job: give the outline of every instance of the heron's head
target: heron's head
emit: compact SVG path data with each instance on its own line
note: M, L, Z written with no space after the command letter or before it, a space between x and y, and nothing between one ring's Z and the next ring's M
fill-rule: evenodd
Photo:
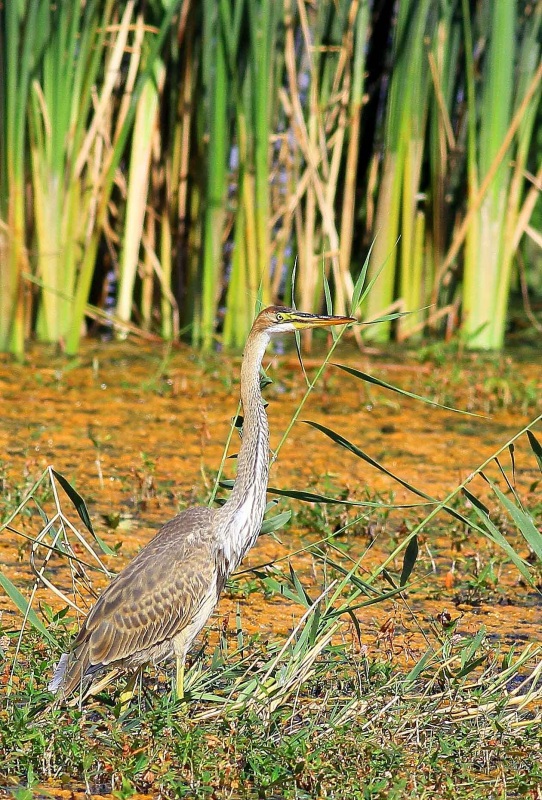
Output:
M288 332L301 331L309 328L324 327L348 324L357 321L352 317L317 315L296 310L291 308L279 306L271 306L260 312L253 325L253 331L260 332L265 332L270 335Z

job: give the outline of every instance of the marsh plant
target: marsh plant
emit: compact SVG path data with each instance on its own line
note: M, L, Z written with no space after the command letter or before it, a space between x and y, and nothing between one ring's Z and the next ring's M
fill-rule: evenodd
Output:
M29 562L35 578L27 596L2 572L0 582L21 617L3 616L0 644L3 659L2 780L19 792L30 792L43 781L126 797L139 790L169 797L237 794L246 798L278 793L284 796L389 797L483 797L488 790L529 795L541 784L539 731L542 720L542 648L533 643L501 650L480 625L476 632L463 632L459 617L444 611L428 624L411 606L421 574L420 540L430 536L431 522L439 515L484 537L516 570L524 584L534 591L542 555L542 535L516 484L518 442L526 440L534 469L542 472L542 446L533 431L540 416L504 443L453 491L440 500L412 485L337 431L312 421L308 423L345 452L387 475L415 497L411 504L395 504L372 494L361 500L313 487L273 488L262 532L277 536L292 514L277 507L277 495L314 507L317 533L296 552L233 577L232 593L264 593L268 603L281 596L291 604L293 622L288 634L265 637L246 635L240 610L229 624L219 623L206 635L185 676L185 699L177 701L167 669L148 669L139 679L131 702L124 696L125 679L121 677L104 693L83 704L53 708L47 686L52 667L95 597L95 575L110 577L114 552L95 531L83 497L60 473L49 467L13 509L2 527L29 543ZM341 546L341 533L378 514L386 522L391 513L409 515L387 558L370 568L364 563L372 542L366 536L362 555ZM423 648L402 661L396 660L394 618L400 611L422 638ZM390 609L390 618L369 640L359 621L378 603ZM367 381L378 390L412 398L414 394L349 367L342 367L344 379ZM338 335L314 378L307 375L307 389L274 455L278 452L340 340ZM221 477L228 452L229 439L210 500L217 503L231 484ZM316 567L311 581L293 564L301 553ZM488 491L510 526L505 528L486 504ZM29 532L27 509L33 509L30 521L40 520L40 531ZM355 294L355 302L363 302L362 275ZM476 577L486 585L493 578L482 570ZM475 490L481 481L486 494Z
M369 320L396 309L410 314L366 331L376 340L413 338L428 330L448 339L461 322L464 346L499 350L503 344L511 291L522 290L527 328L539 338L540 322L528 296L540 287L539 189L542 172L537 136L540 127L542 2L521 0L405 0L377 3L366 0L250 0L173 0L168 3L102 0L54 4L47 0L21 0L0 5L0 299L0 349L22 356L28 336L60 343L71 356L78 351L85 318L119 332L176 339L183 334L208 351L216 344L240 348L251 326L252 300L261 288L264 305L288 297L295 282L298 305L308 311L321 309L324 298L320 272L323 263L338 314L345 314L357 272L376 236L372 277L386 264L363 311Z

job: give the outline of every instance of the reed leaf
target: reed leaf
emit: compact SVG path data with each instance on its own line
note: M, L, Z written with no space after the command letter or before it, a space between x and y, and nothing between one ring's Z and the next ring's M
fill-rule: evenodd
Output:
M285 302L294 287L295 301L310 312L331 303L338 314L360 303L357 256L374 239L363 310L366 320L381 320L364 335L381 341L419 337L428 326L433 333L451 335L461 320L469 347L501 348L517 253L524 233L534 242L540 238L533 222L542 170L535 139L542 87L540 56L542 0L530 4L484 0L401 0L393 14L389 2L378 14L370 0L324 0L320 3L230 0L117 5L111 0L51 4L45 0L18 0L0 7L0 104L0 348L22 355L26 335L64 344L69 355L78 351L91 289L98 297L103 279L101 254L106 247L119 283L117 318L133 331L132 311L145 331L154 326L166 337L177 337L182 323L196 345L209 349L218 338L225 346L241 347L252 321L252 301L260 289L264 304Z
M29 621L32 626L38 630L46 640L56 648L59 646L55 638L45 626L30 605L28 600L24 597L14 584L7 577L0 572L0 585L10 599L22 614L24 619Z
M516 222L521 178L517 175L510 191L509 149L503 152L503 143L510 140L509 134L512 125L521 130L518 153L519 163L524 164L532 132L532 122L540 97L539 85L534 84L539 46L536 33L540 25L540 6L536 11L534 23L525 25L520 61L523 65L520 84L521 91L514 110L513 97L514 78L510 65L515 63L517 36L517 4L513 2L490 4L487 13L490 23L490 41L486 57L480 116L480 125L477 154L471 144L469 151L469 160L476 158L476 164L469 167L471 204L479 197L478 179L474 183L473 176L492 176L485 195L472 209L473 223L468 233L463 291L463 309L465 317L465 331L469 346L490 349L501 347L503 343L506 315L506 300L509 290L511 270L513 231ZM476 120L477 108L472 88L469 92L469 116ZM464 17L468 22L468 10L464 3ZM494 166L497 157L501 157L500 165ZM472 64L468 64L469 73L473 70ZM479 292L483 281L484 291ZM473 83L472 73L469 80Z
M354 368L345 365L337 364L333 365L361 380L397 393L409 398L414 399L445 410L467 415L472 416L481 416L477 414L441 404L424 397L387 383L384 381Z
M94 267L101 238L105 225L117 169L124 154L127 141L133 125L139 98L153 70L174 16L184 0L173 0L164 12L160 26L150 42L144 65L139 70L139 52L132 52L133 76L134 84L120 105L111 147L100 166L99 192L97 196L96 221L91 234L88 239L79 272L75 289L69 330L66 341L66 352L73 355L78 351L85 311L91 285ZM110 88L111 73L114 80L120 66L130 25L133 3L129 1L125 7L121 23L116 30L115 45L112 49L109 60L105 66L106 81L91 123L78 157L80 161L84 164L96 133L103 120Z
M220 298L223 261L222 247L223 243L227 171L226 162L229 147L228 124L228 89L225 44L226 35L217 5L213 0L205 0L203 7L204 25L203 53L208 99L206 106L209 142L206 157L207 169L204 204L201 303L201 343L204 349L210 349L214 335L217 309Z
M414 536L409 542L405 550L402 569L399 583L401 587L405 586L413 570L418 557L419 549L417 536Z
M27 159L27 133L25 117L32 73L35 65L35 48L38 29L38 17L45 0L27 0L4 4L0 10L0 100L2 105L0 111L0 334L0 349L11 352L20 360L23 356L27 313L22 273L28 271L28 259L26 247L27 225L25 202L25 174Z
M392 303L398 268L396 242L401 234L401 292L406 293L408 287L408 300L415 308L420 304L412 299L420 297L421 287L413 285L412 277L408 272L412 258L417 195L420 177L421 159L428 99L428 71L424 63L425 56L424 39L431 34L433 19L431 4L425 0L414 2L408 1L399 3L393 50L394 63L388 98L385 134L385 149L374 230L375 241L369 274L372 279L385 261L386 265L367 301L367 316L376 316ZM388 323L368 331L368 338L384 341L389 338L391 330Z

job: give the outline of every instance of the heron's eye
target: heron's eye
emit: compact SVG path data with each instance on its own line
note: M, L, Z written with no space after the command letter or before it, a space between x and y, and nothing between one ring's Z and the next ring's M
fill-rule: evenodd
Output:
M276 315L276 321L278 322L283 321L284 318L282 314L278 313Z

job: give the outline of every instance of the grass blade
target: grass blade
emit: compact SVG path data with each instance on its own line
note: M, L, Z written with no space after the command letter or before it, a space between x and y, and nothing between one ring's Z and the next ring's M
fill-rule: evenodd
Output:
M321 494L309 492L305 490L292 490L280 489L273 487L268 487L267 491L269 493L287 497L309 503L340 505L359 507L395 509L404 508L418 508L426 505L425 503L405 504L392 504L364 501L357 501L339 498L335 498ZM229 489L233 486L233 481L225 481L220 483Z
M469 524L466 518L448 505L440 504L433 498L393 473L344 437L343 436L320 424L309 420L304 420L304 422L319 430L341 446L348 450L397 482L412 492L428 501L437 505L456 519L464 523Z
M389 384L382 380L354 368L339 364L332 364L359 379L402 395L448 411L477 417L484 416L466 411L438 403L427 398Z
M537 557L542 561L542 535L535 525L532 519L526 512L519 508L512 502L506 496L498 487L495 483L489 481L492 488L501 503L509 513L521 533Z
M15 605L22 613L25 618L53 645L57 647L56 640L43 624L34 610L30 607L29 603L13 583L4 575L0 571L0 585Z
M318 423L304 419L305 423L319 430L335 442L340 445L393 479L417 495L431 501L434 500L422 491L395 475L390 471L340 434Z
M292 511L286 511L269 519L265 519L262 524L260 531L260 535L268 534L284 527L290 520L292 515Z
M533 433L529 430L527 434L531 448L536 458L540 470L542 473L542 447L538 441Z
M415 534L409 542L405 551L402 570L400 578L400 586L403 587L407 582L413 570L419 553L418 540L417 536Z
M86 504L83 498L67 480L62 475L52 468L51 469L51 473L58 481L74 505L81 520L90 533L91 533L94 538L96 535L93 528Z
M81 520L89 532L100 547L103 552L109 555L115 555L115 551L110 548L94 531L89 513L83 498L67 480L62 475L52 468L50 468L51 475L56 478L73 504Z
M532 584L533 580L529 570L529 565L521 558L492 521L489 516L489 511L485 505L474 495L464 487L462 492L472 504L475 512L484 527L481 532L497 543L505 552L528 583ZM481 530L477 526L476 530Z

